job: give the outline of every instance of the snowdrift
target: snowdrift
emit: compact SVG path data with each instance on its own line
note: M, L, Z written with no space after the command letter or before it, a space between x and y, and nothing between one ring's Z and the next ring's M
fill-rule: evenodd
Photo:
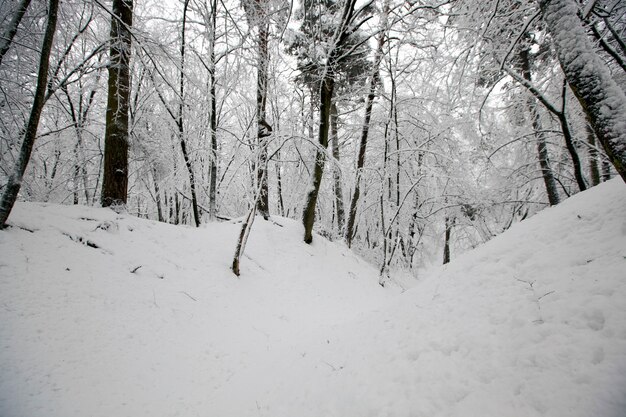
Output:
M228 270L240 225L235 223L211 224L199 229L166 225L92 208L38 204L18 204L9 222L13 227L0 233L0 417L142 416L291 417L435 416L625 416L626 408L626 187L617 179L580 194L517 225L485 245L428 274L413 288L403 293L378 286L377 271L342 246L317 236L312 246L303 244L301 227L294 220L255 221L239 279Z

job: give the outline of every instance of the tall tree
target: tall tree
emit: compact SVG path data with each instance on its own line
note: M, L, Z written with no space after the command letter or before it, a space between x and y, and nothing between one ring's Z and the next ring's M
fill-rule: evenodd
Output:
M188 173L190 185L191 201L194 220L196 227L200 227L200 214L198 209L195 174L194 169L189 152L187 148L187 141L185 137L184 123L185 93L185 56L186 42L185 35L189 0L185 0L183 4L183 11L181 33L180 58L179 87L179 100L178 113L175 121L178 128L178 133L180 146Z
M358 30L369 17L371 2L356 10L354 1L346 0L342 3L331 0L305 0L300 14L302 21L300 29L288 47L288 51L297 57L300 73L296 81L307 86L311 93L311 114L314 100L319 102L319 118L318 145L315 154L315 164L312 182L306 197L302 220L305 228L305 242L310 243L312 239L312 229L315 221L316 205L322 179L331 124L332 105L335 88L344 88L356 82L367 69L367 41ZM312 126L309 134L312 135Z
M527 106L530 114L532 127L534 131L536 142L536 147L540 166L548 198L550 205L557 205L560 201L556 181L552 167L550 163L548 150L545 135L536 101L534 98L530 97L527 100ZM531 62L531 57L530 45L524 45L518 53L523 79L532 83Z
M377 44L377 48L375 54L374 64L370 78L369 88L365 103L365 110L357 160L357 166L354 190L348 214L348 220L345 238L347 244L350 248L354 235L354 231L357 211L357 206L360 195L361 177L365 164L366 151L368 139L372 109L374 100L376 96L376 91L380 80L379 69L380 62L382 58L383 49L385 42L387 26L387 17L389 13L389 4L386 0L381 17L381 29L378 35Z
M318 148L316 149L315 164L311 187L307 194L302 219L305 230L304 239L305 243L311 243L313 238L312 231L315 220L316 205L323 175L330 124L330 116L337 72L337 65L347 57L345 47L351 34L357 30L358 26L354 28L355 20L359 13L355 13L356 0L345 0L341 14L340 24L335 28L334 34L327 46L325 62L323 66L319 84L319 98L320 102L319 115Z
M210 220L215 220L217 216L217 161L218 155L217 132L217 111L216 88L216 59L215 54L216 40L217 0L210 0L211 8L206 19L208 28L209 54L207 67L209 74L209 97L210 103L209 107L210 111L209 118L210 140L210 148L211 150L209 172L209 216Z
M605 64L595 52L578 16L578 8L574 0L540 0L541 14L552 37L562 69L569 84L589 118L598 139L603 146L609 158L622 178L626 183L626 124L624 120L626 113L626 95L614 80Z
M34 99L29 117L23 132L23 139L19 156L6 185L0 201L0 228L4 228L7 220L18 196L26 168L28 164L37 135L37 131L45 99L46 91L48 84L48 74L50 54L52 47L57 21L57 15L59 4L59 0L50 0L48 8L47 21L42 44Z
M258 199L257 206L258 212L267 220L269 217L269 195L268 182L266 172L267 168L268 142L267 138L271 135L272 129L266 119L266 112L268 77L269 55L269 12L268 14L269 2L266 0L245 0L243 3L250 26L256 27L258 31L256 40L257 56L257 80L256 103L257 143L258 156L256 164L257 171L256 176L257 181L260 185L261 194Z
M109 77L108 82L108 92L106 116L104 162L103 182L102 186L101 203L103 207L125 205L127 201L128 177L129 119L130 82L131 34L133 15L133 0L113 0L110 37L110 62L108 68Z
M340 152L338 132L338 112L336 103L332 103L331 107L330 122L330 127L332 154L334 159L333 174L335 198L335 206L336 212L338 233L343 234L345 215L344 210L342 184L341 183L341 172L339 167L340 157Z

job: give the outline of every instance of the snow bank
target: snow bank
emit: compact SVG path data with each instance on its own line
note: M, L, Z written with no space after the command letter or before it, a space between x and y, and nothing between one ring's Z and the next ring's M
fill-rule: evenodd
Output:
M369 316L335 334L333 348L320 349L310 354L308 363L301 362L274 397L277 404L281 391L300 375L307 375L307 382L301 389L307 396L292 401L274 416L514 416L592 416L617 417L626 415L626 208L626 186L618 179L571 198L557 207L548 209L446 266L433 271L428 278L396 300L396 305ZM322 361L333 365L333 369L318 365Z
M171 226L115 214L109 210L22 203L12 213L11 228L0 233L0 416L221 416L319 417L324 416L622 416L626 414L626 220L626 188L617 180L580 194L524 222L480 248L431 273L414 288L402 294L377 286L377 272L342 246L317 237L312 246L303 244L301 225L286 219L256 220L238 279L228 270L239 229L239 224L212 224L200 229Z
M273 376L256 374L266 363L280 361L279 353L306 334L355 318L358 313L381 304L392 293L379 288L375 270L344 248L320 238L311 246L302 243L302 228L294 221L279 218L271 222L256 220L242 264L241 279L236 278L229 269L241 224L213 224L201 229L177 227L125 216L104 209L19 203L10 218L11 229L0 232L0 403L0 417L25 416L141 416L248 415L229 412L255 407L256 392ZM247 372L257 376L254 380L240 380L239 375Z

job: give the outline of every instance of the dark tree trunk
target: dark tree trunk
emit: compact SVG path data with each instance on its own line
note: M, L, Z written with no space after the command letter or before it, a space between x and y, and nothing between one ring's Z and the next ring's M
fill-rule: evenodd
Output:
M571 157L575 176L580 191L585 191L587 188L582 171L582 165L575 146L573 137L569 128L566 115L566 104L567 83L564 79L562 93L562 101L563 103L561 112L556 115L559 121L566 145L566 147Z
M355 225L358 201L360 196L360 186L362 171L365 165L365 159L373 102L376 95L376 90L379 80L379 64L382 57L383 48L385 41L387 25L387 16L389 12L389 5L386 1L385 3L381 21L381 31L378 36L374 62L374 66L370 81L368 94L366 98L365 111L357 162L357 166L354 191L352 197L348 214L348 219L345 236L348 247L350 247L355 234Z
M316 152L316 161L313 178L313 183L310 190L307 195L303 215L303 224L305 229L304 240L307 244L312 242L312 231L315 218L317 200L322 179L325 160L325 153L328 143L331 107L333 93L335 81L335 66L342 57L338 56L340 48L344 45L348 38L353 32L349 26L353 23L356 0L347 0L344 4L340 24L334 40L332 49L328 51L328 58L325 66L324 73L320 81L320 110L319 133L319 146Z
M110 40L111 42L108 87L108 95L106 115L104 165L101 203L103 207L125 205L127 201L129 132L130 67L131 49L131 32L133 12L133 0L113 0L112 11Z
M164 222L164 219L162 207L161 194L159 185L157 177L157 169L153 166L151 170L152 172L154 191L155 189L155 201L157 208L157 214L159 222Z
M332 152L334 160L334 170L333 168L334 180L335 202L337 220L337 224L339 235L343 234L345 212L344 214L343 194L341 180L341 172L339 167L340 155L338 133L338 111L335 103L332 103L330 116Z
M29 118L24 131L23 140L18 159L5 187L4 192L0 200L0 228L4 228L7 220L18 196L21 186L24 174L31 155L33 146L36 139L37 131L45 99L45 95L48 79L49 59L56 27L59 0L50 0L48 10L47 22L42 44L34 99Z
M316 150L316 161L314 170L312 187L308 193L306 199L305 208L303 212L303 223L305 230L304 240L307 244L312 242L312 231L315 218L316 205L323 174L325 159L325 150L328 145L328 141L330 120L331 104L334 87L334 76L328 73L322 81L320 89L320 120L318 140L320 148Z
M371 115L374 100L378 81L378 71L376 68L371 77L368 96L366 97L365 112L361 136L357 161L357 168L355 182L355 186L350 206L346 234L346 244L350 247L354 236L354 232L357 210L357 206L360 195L360 182L362 173L365 163L366 152Z
M257 14L259 32L257 45L258 49L257 86L257 141L259 149L259 158L257 168L257 182L260 182L260 187L261 193L259 197L257 211L267 220L269 217L269 198L268 179L266 174L268 153L268 137L272 130L266 120L266 111L269 55L268 50L269 26L266 15L262 10L261 0L256 0L258 13Z
M277 190L278 204L279 212L281 216L285 216L285 210L283 196L282 183L282 179L281 168L280 164L276 164L277 186ZM280 160L280 154L278 151L276 156L277 156L278 160Z
M267 138L270 136L272 129L266 119L266 112L269 54L268 48L269 38L269 17L267 11L267 0L243 0L242 4L245 10L249 26L258 28L258 35L256 40L257 54L257 89L256 93L257 97L256 119L257 125L257 146L258 156L255 162L256 176L256 181L252 181L260 187L260 194L257 199L257 210L266 220L269 219L269 203L267 167L268 152L267 150L268 142Z
M217 216L217 163L218 157L217 134L217 116L216 93L215 66L215 35L217 4L217 0L212 0L211 19L211 32L209 61L210 69L210 84L209 91L211 103L210 102L211 111L209 120L210 134L211 157L210 166L209 195L209 215L211 220L215 220Z
M21 1L17 9L14 13L12 17L0 39L0 66L4 56L9 49L12 43L14 37L17 32L19 25L29 6L31 0L21 0Z
M529 97L527 104L529 111L532 125L535 135L537 146L538 157L547 194L550 205L555 205L560 202L557 185L552 168L550 164L545 136L541 122L535 99ZM533 81L531 75L529 50L526 48L519 52L522 68L522 77L529 82Z
M94 101L97 92L96 87L90 92L87 101L83 107L82 92L79 98L77 110L68 91L67 84L61 88L66 97L68 103L70 116L71 117L77 140L74 150L75 158L74 177L74 200L75 204L79 204L79 184L81 180L85 197L85 204L89 204L90 198L88 184L88 177L84 152L83 131L87 121L88 115Z
M450 219L449 217L445 217L445 238L444 242L443 261L444 265L450 262L451 259L450 254L450 247L451 231L454 224L454 219Z
M569 84L588 116L597 138L603 146L607 155L621 177L626 183L626 127L624 127L624 118L626 114L626 95L614 80L605 64L595 52L592 44L587 35L577 14L578 6L574 0L540 0L540 9L548 31L551 35L562 69Z
M180 71L179 90L180 99L177 120L178 132L181 149L189 177L192 208L195 226L200 227L200 214L198 209L196 187L195 175L191 159L187 149L187 145L184 132L184 81L185 59L185 50L186 46L185 35L187 12L189 0L185 0L183 7L183 14L181 34L181 45L180 49L181 61Z
M582 165L576 149L572 135L568 125L566 117L564 113L559 113L558 118L568 151L572 160L575 178L580 191L585 191L587 188L582 171Z

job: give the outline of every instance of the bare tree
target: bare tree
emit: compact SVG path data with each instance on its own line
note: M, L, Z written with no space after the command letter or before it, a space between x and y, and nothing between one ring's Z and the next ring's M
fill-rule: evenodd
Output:
M354 235L354 231L358 204L360 193L362 171L365 165L366 150L367 146L373 102L376 96L376 90L380 80L379 67L385 42L387 21L387 17L389 13L389 4L386 0L381 19L381 30L378 35L377 44L377 48L375 54L374 64L370 78L369 88L365 103L365 110L357 160L357 168L354 189L348 214L347 228L345 236L348 247L351 246Z
M7 220L18 196L26 168L28 164L37 135L37 131L45 99L46 90L48 83L48 78L49 60L56 28L59 0L50 0L48 8L47 22L42 44L37 78L37 82L34 99L29 117L23 133L23 139L19 156L0 200L0 228L4 228Z
M187 142L185 136L184 125L185 91L184 87L185 73L185 56L186 42L185 35L189 0L185 0L183 6L183 11L181 33L180 58L179 89L179 100L178 113L175 120L178 130L179 141L184 160L188 173L190 185L191 201L194 220L196 227L200 227L200 215L198 207L196 188L196 182L194 169L189 152L187 148Z

